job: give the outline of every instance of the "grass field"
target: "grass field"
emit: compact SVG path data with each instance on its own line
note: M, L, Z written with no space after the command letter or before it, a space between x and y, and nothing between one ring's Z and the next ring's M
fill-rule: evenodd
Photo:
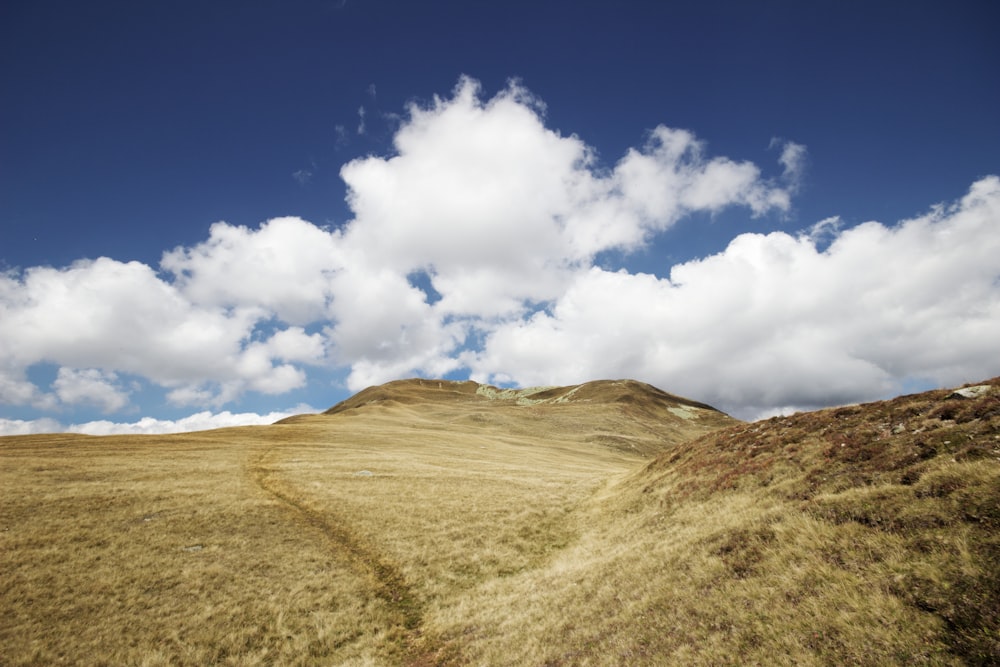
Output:
M639 383L611 382L507 394L466 383L406 381L367 390L322 415L300 416L275 425L163 436L26 436L0 439L0 665L392 665L989 664L1000 660L1000 380L976 398L958 399L941 392L746 424Z

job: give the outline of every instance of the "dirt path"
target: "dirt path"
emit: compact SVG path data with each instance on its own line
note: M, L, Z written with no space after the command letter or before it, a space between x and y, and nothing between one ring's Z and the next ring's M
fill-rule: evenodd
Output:
M462 664L454 649L427 635L423 629L423 608L416 594L398 567L371 545L366 543L351 531L349 522L326 507L321 511L312 506L290 485L279 478L273 452L265 452L248 462L247 473L257 486L289 508L296 520L321 533L339 555L346 557L358 574L369 581L373 596L384 602L395 618L391 627L387 628L386 637L397 644L397 651L389 652L403 655L402 664L414 667Z

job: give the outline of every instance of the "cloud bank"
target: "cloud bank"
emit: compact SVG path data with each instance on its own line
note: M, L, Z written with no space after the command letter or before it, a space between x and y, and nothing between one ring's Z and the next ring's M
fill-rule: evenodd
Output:
M145 417L133 422L115 422L108 420L98 420L77 424L65 425L52 418L29 420L0 419L0 435L26 435L57 432L67 432L91 435L158 434L198 431L236 426L261 425L268 425L292 415L318 412L309 405L300 405L289 410L272 412L265 414L202 411L177 420L167 420Z
M747 416L785 409L806 408L875 398L901 389L909 382L960 383L1000 372L1000 178L990 177L976 182L962 200L891 227L872 221L835 234L828 247L819 251L815 234L747 234L737 237L719 254L672 267L668 278L593 268L579 274L550 310L497 328L470 362L476 376L487 379L503 373L520 382L544 384L560 378L575 382L589 377L636 376Z
M797 190L807 150L795 142L774 141L779 156L770 176L754 163L707 155L705 145L689 130L658 126L610 167L581 138L547 128L544 103L515 83L488 100L474 80L462 78L451 96L408 108L388 156L369 156L349 162L341 170L354 218L333 230L293 217L270 219L254 229L216 222L203 243L166 251L158 267L103 257L62 267L34 267L0 274L0 404L52 411L83 405L112 414L131 407L139 385L160 386L171 404L218 409L248 392L277 395L304 387L311 371L344 369L349 390L413 374L466 376L493 383L562 384L598 378L633 377L708 402L742 417L875 398L916 383L955 383L1000 374L1000 178L984 176L954 203L935 205L924 215L890 224L871 222L845 229L832 217L799 233L741 234L719 253L674 266L664 276L630 272L627 258L687 216L736 207L750 217L785 215ZM597 259L609 250L626 259L616 271ZM45 365L58 368L52 381L40 381L33 371ZM34 427L8 420L0 423L3 433Z

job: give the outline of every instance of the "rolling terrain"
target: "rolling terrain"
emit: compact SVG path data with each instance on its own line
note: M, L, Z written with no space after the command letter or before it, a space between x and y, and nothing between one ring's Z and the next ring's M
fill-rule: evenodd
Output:
M1000 378L957 392L945 390L749 423L735 420L707 406L634 381L603 381L568 387L503 390L470 382L406 380L367 389L320 415L300 415L269 426L156 436L85 436L61 434L0 438L0 665L97 664L172 665L403 665L992 664L1000 656Z

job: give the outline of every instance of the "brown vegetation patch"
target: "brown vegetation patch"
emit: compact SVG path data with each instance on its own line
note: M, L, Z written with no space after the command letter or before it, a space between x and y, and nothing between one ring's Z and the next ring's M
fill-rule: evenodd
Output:
M629 483L647 497L659 498L661 507L675 509L691 503L718 502L721 493L769 507L771 512L796 512L835 526L835 532L848 531L853 537L848 549L825 541L826 562L855 573L871 588L888 592L918 612L932 615L943 623L935 637L955 658L977 664L1000 662L1000 578L996 571L1000 530L1000 379L984 383L991 388L962 397L947 389L880 402L800 414L731 427L703 437L681 450L657 458ZM738 577L754 575L762 549L754 529L744 526L716 536L716 552ZM862 552L870 555L859 567L857 558Z

